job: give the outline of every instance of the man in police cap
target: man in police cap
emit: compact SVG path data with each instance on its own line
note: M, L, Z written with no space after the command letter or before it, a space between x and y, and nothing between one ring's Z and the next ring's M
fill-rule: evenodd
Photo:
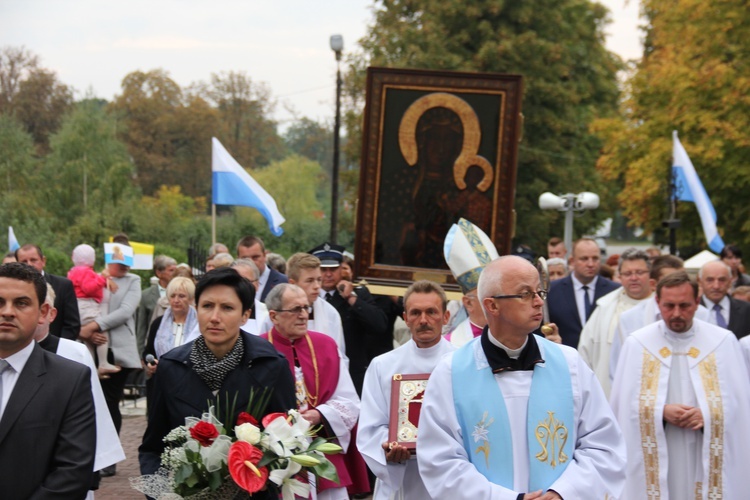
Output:
M357 392L361 396L362 387L365 373L370 361L367 348L369 344L376 343L388 334L387 316L376 304L370 293L365 286L355 286L352 282L341 278L341 263L343 258L344 246L327 243L323 243L309 252L321 261L322 284L320 292L320 296L331 304L340 313L343 328L350 373Z

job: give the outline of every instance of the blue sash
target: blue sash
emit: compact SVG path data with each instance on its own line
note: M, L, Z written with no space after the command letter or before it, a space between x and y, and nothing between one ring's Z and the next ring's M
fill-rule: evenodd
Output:
M489 365L477 368L475 353L485 358L479 336L454 353L452 363L452 378L454 401L458 422L461 427L465 449L470 460L477 470L492 482L513 490L513 440L504 398ZM572 459L576 440L574 420L574 406L570 373L565 357L559 346L538 336L534 336L546 361L535 366L530 391L527 416L527 445L529 449L529 483L527 491L547 490L562 473Z

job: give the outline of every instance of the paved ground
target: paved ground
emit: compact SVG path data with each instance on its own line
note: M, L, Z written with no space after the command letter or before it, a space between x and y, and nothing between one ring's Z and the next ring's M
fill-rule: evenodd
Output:
M127 400L121 408L123 415L123 423L120 436L126 456L126 460L117 464L117 473L114 477L102 478L100 488L95 494L96 500L110 500L143 499L143 495L130 488L128 478L140 475L137 457L137 449L141 441L146 426L145 407L145 398L137 401Z

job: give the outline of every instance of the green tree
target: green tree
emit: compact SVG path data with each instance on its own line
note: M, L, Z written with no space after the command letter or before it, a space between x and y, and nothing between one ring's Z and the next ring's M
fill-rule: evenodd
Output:
M364 70L367 65L520 74L524 77L523 113L525 117L523 139L519 153L516 202L517 220L516 239L541 250L548 236L562 233L562 218L557 213L538 210L537 197L544 191L565 192L596 191L603 197L603 208L588 217L587 230L607 215L609 188L603 185L594 167L601 142L588 129L595 118L610 116L616 112L618 95L616 72L621 66L620 60L604 48L604 30L608 11L600 4L586 0L541 0L522 2L505 2L498 0L484 0L431 2L426 0L382 0L376 3L374 22L360 44L363 52L351 59L346 94L349 109L346 119L350 139L348 153L352 158L359 153L361 119L355 110L361 107L364 85Z
M72 89L59 82L54 72L40 67L38 57L24 48L4 47L0 52L0 113L10 114L15 116L32 136L40 151L44 153L48 152L48 140L50 135L58 129L63 116L71 108L73 101Z
M134 160L138 176L138 181L145 194L152 195L162 184L173 185L180 174L174 157L178 148L181 129L180 118L184 117L179 112L183 105L183 92L179 85L170 78L167 72L161 69L157 69L148 72L136 71L127 75L122 82L122 93L115 98L110 107L122 125L117 127L119 135L127 145L130 154Z
M253 169L267 165L271 162L283 158L286 152L282 139L277 133L276 122L270 118L275 106L275 102L267 85L254 82L246 73L230 71L211 75L210 83L199 83L193 86L192 91L212 104L218 110L221 129L214 134L224 146L231 150L236 160L246 168Z
M626 98L622 105L622 118L598 121L595 129L606 142L598 166L606 178L619 180L624 186L618 198L631 222L653 232L666 214L667 180L671 169L672 131L677 131L716 209L719 229L724 232L724 242L736 241L745 246L750 245L750 206L742 202L750 186L750 96L750 66L747 59L750 47L747 27L750 23L750 12L743 0L731 0L707 4L694 0L645 0L641 5L647 24L644 57L636 66L626 85ZM681 203L677 212L683 223L677 233L680 246L706 247L705 240L694 203Z
M332 128L328 125L322 124L306 117L303 117L294 121L289 127L284 135L284 141L288 149L293 153L310 159L317 162L330 175L332 167L333 147L333 135Z
M94 245L100 244L106 236L129 228L132 223L132 210L137 201L138 191L133 182L134 170L125 145L115 137L115 122L96 101L83 101L77 104L73 112L65 118L59 132L52 136L50 141L52 152L46 159L42 173L44 181L37 186L41 202L54 219L60 239L72 245L84 242Z
M187 247L189 239L192 235L191 227L196 219L205 218L206 206L206 199L202 197L193 198L182 193L180 186L161 186L154 196L144 196L133 212L135 229L129 235L136 241L141 241L147 243L160 242Z
M34 196L36 185L36 174L37 162L34 157L35 153L33 138L16 119L7 114L0 114L0 150L2 154L0 162L0 220L18 228L27 226L30 220L38 218L43 212L37 203Z

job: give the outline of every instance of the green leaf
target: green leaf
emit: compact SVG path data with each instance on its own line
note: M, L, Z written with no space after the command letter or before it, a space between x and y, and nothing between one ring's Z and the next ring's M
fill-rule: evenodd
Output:
M193 469L191 465L187 464L182 464L175 472L174 480L176 484L184 483L193 473Z
M198 475L194 473L193 473L185 480L185 484L190 487L194 486L198 483L199 479Z
M326 459L321 459L321 464L311 468L315 475L329 480L334 482L340 485L340 481L334 465L330 461Z
M223 482L223 476L221 471L214 471L209 474L208 481L209 488L213 491L217 490L221 486Z

